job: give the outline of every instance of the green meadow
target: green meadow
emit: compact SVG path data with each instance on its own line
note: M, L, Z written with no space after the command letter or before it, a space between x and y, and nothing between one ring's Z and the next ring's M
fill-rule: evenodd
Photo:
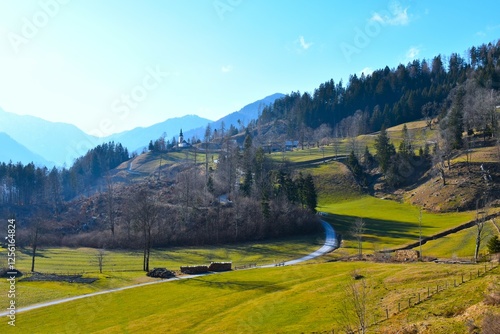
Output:
M422 252L424 256L430 256L442 258L454 258L470 260L474 257L475 244L477 232L477 227L472 227L450 235L434 240L429 241L422 246ZM487 248L487 242L492 236L498 233L492 222L487 222L482 232L482 238L480 248L480 254L484 255L488 253Z
M355 200L333 203L319 203L318 211L329 213L324 219L332 224L335 230L345 236L346 241L345 245L346 251L352 252L357 251L357 246L352 239L351 233L353 224L358 217L363 219L365 223L365 230L363 236L363 249L371 251L376 251L401 247L419 240L420 230L419 218L420 209L405 203L399 203L389 200L385 200L369 196L365 196ZM474 219L474 212L448 213L443 214L437 213L422 212L422 220L421 227L422 237L428 237Z
M94 292L102 290L142 283L155 280L146 276L142 270L142 251L106 250L103 263L103 273L100 274L96 256L97 250L89 248L44 248L37 252L35 271L43 273L54 273L62 275L69 275L80 274L84 277L99 278L96 282L89 284L77 284L62 282L32 282L18 281L18 306L25 306L41 302ZM300 237L286 238L279 240L210 247L194 247L153 250L151 254L150 268L165 267L171 270L179 270L181 265L189 265L208 264L213 261L233 261L233 267L241 266L271 264L299 258L311 253L322 246L325 237L321 234ZM29 273L31 266L31 257L28 250L18 249L16 256L16 268L25 273ZM0 291L7 289L7 281L0 280ZM4 308L9 301L3 297L0 301L0 309ZM5 249L0 249L0 256L5 255Z
M364 276L369 286L367 304L370 310L369 322L383 320L387 307L391 315L397 312L398 303L406 303L410 295L415 299L419 292L423 300L428 287L451 285L454 280L483 266L444 265L420 263L408 264L345 263L344 262L302 265L253 270L244 270L152 285L82 299L18 314L15 328L10 328L1 323L2 333L133 333L147 331L158 333L283 333L328 332L343 327L339 310L345 302L345 287L352 279L353 270ZM443 300L439 294L420 304L419 308L432 308L435 316L464 309L470 304L481 300L489 277L499 269L495 269L486 275L486 280L474 280L452 289L456 298ZM452 326L456 330L465 328L465 323L457 323ZM387 321L385 325L390 326L391 321Z

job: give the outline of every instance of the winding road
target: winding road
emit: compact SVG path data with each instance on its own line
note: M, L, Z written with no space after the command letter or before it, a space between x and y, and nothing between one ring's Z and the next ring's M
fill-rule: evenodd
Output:
M138 287L174 281L199 277L207 274L203 274L201 275L189 275L177 277L170 279L164 279L157 281L144 283L118 288L87 294L61 299L36 304L16 309L16 314L19 313L54 305L90 297L116 292ZM325 231L326 236L323 246L314 252L301 258L284 262L282 265L292 265L313 259L326 254L338 248L338 241L334 230L331 225L324 221L320 221ZM271 264L269 265L259 266L255 268L264 268L275 267L277 264ZM0 312L0 317L8 316L9 312Z

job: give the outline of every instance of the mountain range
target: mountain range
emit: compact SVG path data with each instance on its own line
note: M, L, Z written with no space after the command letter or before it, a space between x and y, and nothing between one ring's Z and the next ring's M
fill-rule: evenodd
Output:
M211 125L212 129L220 128L223 122L227 128L231 125L248 124L251 120L256 119L264 106L272 103L277 99L283 97L283 94L276 93L249 104L240 109L216 121L211 120L194 115L187 115L182 117L172 118L148 127L140 127L101 138L87 134L72 124L48 121L37 117L10 113L0 109L0 162L21 162L25 164L33 161L36 165L55 166L71 166L74 160L83 155L89 150L102 143L112 141L120 143L131 152L139 151L148 145L149 141L157 139L165 133L167 139L177 137L181 128L186 138L196 137L202 138L207 124Z

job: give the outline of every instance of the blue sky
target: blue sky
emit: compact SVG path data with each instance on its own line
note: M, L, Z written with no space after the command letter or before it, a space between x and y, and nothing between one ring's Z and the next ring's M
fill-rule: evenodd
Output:
M48 120L72 123L88 133L103 136L140 126L146 126L171 118L193 113L214 120L272 93L311 92L322 83L330 79L347 81L350 75L407 62L415 58L431 58L438 54L463 53L469 47L495 41L500 37L500 2L492 0L480 1L380 1L190 0L166 1L98 0L0 0L0 107L9 112L34 115Z

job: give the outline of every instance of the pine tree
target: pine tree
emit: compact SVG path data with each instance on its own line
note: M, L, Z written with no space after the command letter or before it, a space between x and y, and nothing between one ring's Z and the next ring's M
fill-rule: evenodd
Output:
M391 157L395 154L395 149L389 138L385 129L385 127L383 127L375 141L376 157L378 161L382 171L385 173L388 169Z
M250 197L251 193L252 183L253 185L253 179L252 174L250 170L248 170L245 174L244 180L240 188L242 192L246 197Z
M491 237L487 244L487 248L490 254L493 254L500 253L500 241L497 235L493 235L495 236Z
M456 94L453 105L448 115L447 129L450 135L448 138L453 149L460 149L463 144L462 137L463 129L463 116L464 100L465 92L463 88L459 88Z
M363 155L363 161L364 165L367 169L371 169L372 166L374 161L374 158L370 151L369 152L368 146L365 146L365 151Z
M402 136L403 140L401 142L399 146L398 154L399 153L404 157L408 157L412 155L413 155L413 149L411 143L411 141L406 124L404 124L402 132Z
M352 173L357 177L361 176L362 172L362 168L355 154L354 153L352 150L347 160L347 164L351 170Z
M300 199L303 206L311 211L311 212L315 213L317 204L317 195L315 187L313 177L310 175L308 175L304 178L300 173L298 182L299 194Z

